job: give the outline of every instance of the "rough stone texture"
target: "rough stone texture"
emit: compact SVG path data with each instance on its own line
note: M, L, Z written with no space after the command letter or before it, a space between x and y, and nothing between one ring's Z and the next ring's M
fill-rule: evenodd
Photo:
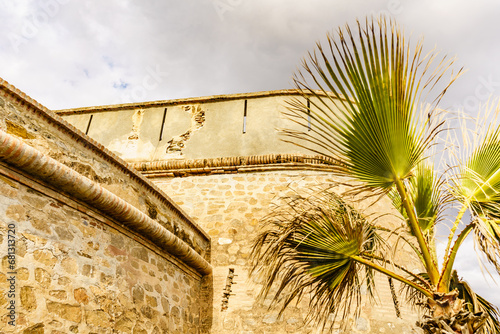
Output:
M206 259L210 259L210 252L208 238L164 194L159 193L157 189L127 167L125 163L108 151L100 144L81 137L81 133L74 133L76 129L42 106L20 92L14 92L12 87L0 78L0 129L42 152L92 180L157 221L189 245ZM60 229L56 231L61 239L71 239L71 235Z
M212 263L214 268L213 325L213 333L293 333L316 333L316 327L304 324L307 308L306 300L296 307L286 311L282 318L278 318L276 313L267 309L267 301L262 305L255 302L260 286L256 279L248 277L248 263L252 242L260 229L260 219L269 213L272 206L279 203L281 197L313 189L332 187L339 192L345 190L328 173L316 171L277 171L269 172L196 176L172 178L156 178L152 180L168 194L205 229L212 238ZM371 305L368 301L364 301L360 319L350 319L352 333L402 333L410 330L416 319L415 313L407 307L402 308L403 321L396 318L393 304L387 280L380 276L376 279L379 287L377 292L381 302L377 305ZM236 276L231 290L234 296L230 296L227 310L221 311L222 294L228 273L228 268L234 268ZM368 202L359 207L367 214L374 212L386 212L390 205L383 201L368 208ZM390 226L401 223L397 218L388 216L381 223ZM410 259L409 254L403 253L398 256ZM397 292L400 286L396 284ZM400 303L404 304L401 297Z
M162 328L181 333L199 333L201 307L208 307L200 300L201 280L199 275L169 256L143 245L137 238L123 231L109 221L95 213L86 214L20 184L15 187L0 181L0 233L5 236L8 223L16 223L18 240L27 244L27 252L23 257L17 256L17 267L22 268L25 273L17 276L17 325L14 329L5 322L6 307L0 309L0 333L49 333L53 330L69 333L77 328L79 333L132 333L133 330L146 333L157 333ZM70 241L58 238L56 227L64 228L75 237ZM49 227L50 232L38 229L32 223L32 217L36 217ZM1 280L0 289L4 292L7 272L3 267L0 271ZM43 211L32 206L33 202L45 202ZM11 188L17 195L6 198L4 190ZM3 238L0 249L7 250L7 239ZM25 208L16 216L6 213ZM176 313L178 317L168 318L169 313ZM139 261L141 265L136 269L132 264ZM62 213L65 219L55 219ZM37 326L42 320L44 325ZM141 258L134 256L142 254Z
M0 254L2 254L0 270L0 333L206 333L199 315L210 316L206 311L212 300L206 298L206 283L200 274L136 232L129 230L101 212L46 184L0 161ZM198 254L210 259L210 240L181 210L153 186L129 169L98 144L87 141L54 115L46 114L44 109L18 91L13 91L0 78L0 130L4 131L98 183L157 221L191 246ZM15 224L16 246L16 295L13 299L7 296L8 287L7 278L11 276L7 255L7 224ZM16 304L16 327L9 325L6 307L12 299ZM133 291L140 288L143 292L143 299L134 300Z

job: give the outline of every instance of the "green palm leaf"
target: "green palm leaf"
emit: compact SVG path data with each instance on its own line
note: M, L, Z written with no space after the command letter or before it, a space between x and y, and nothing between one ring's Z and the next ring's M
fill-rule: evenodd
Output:
M359 312L362 285L367 286L370 294L374 291L374 269L392 277L409 283L430 295L426 288L417 283L413 283L373 262L392 265L381 253L385 247L374 226L337 195L328 191L307 199L300 197L289 202L287 207L280 207L267 218L266 230L260 234L254 245L252 253L253 263L252 273L258 272L262 278L263 287L260 296L261 300L269 295L273 296L272 307L279 306L281 313L291 302L300 300L305 294L310 296L309 320L315 320L325 325L331 314L345 320L350 314ZM400 266L395 266L407 274L412 274Z
M377 23L367 21L364 28L358 21L357 42L349 27L338 31L338 38L328 35L329 48L325 50L319 43L317 49L304 64L305 71L296 75L295 82L302 93L311 103L310 109L303 100L297 99L292 103L288 115L293 121L306 126L307 117L311 117L313 125L311 131L300 131L284 130L285 134L293 138L293 142L325 155L342 162L345 167L339 171L362 182L366 187L388 191L397 181L407 179L416 165L421 161L440 124L432 124L418 117L417 106L422 91L430 91L447 70L452 61L443 60L434 71L430 71L433 56L421 57L422 45L418 44L413 54L396 25L383 19ZM311 89L308 79L318 87L319 91Z
M424 263L434 285L438 280L438 270L430 249L420 229L413 205L405 188L405 180L411 178L414 169L425 157L426 151L430 146L442 123L436 122L434 107L426 107L426 117L421 117L418 108L420 95L431 93L453 62L444 58L436 67L432 66L436 55L422 56L422 45L418 44L412 53L396 23L381 18L377 23L367 20L363 28L358 20L357 37L347 25L345 30L339 29L337 38L328 35L329 48L325 50L319 43L316 50L303 65L305 69L295 77L296 86L305 99L294 99L287 114L291 120L302 126L304 130L284 130L284 134L292 138L291 142L339 162L336 172L359 184L356 191L369 191L372 195L379 192L388 193L393 187L397 189L408 218L411 232L417 239ZM437 103L448 87L457 78L452 74L450 81L434 100ZM313 83L319 90L311 89ZM309 127L309 117L313 126Z
M268 230L262 233L257 240L253 249L254 271L258 271L264 280L261 298L265 298L271 291L271 286L276 285L273 291L273 307L281 300L281 312L294 300L300 299L306 293L311 295L308 319L326 323L330 313L346 315L350 315L352 305L355 309L360 305L362 284L369 285L369 291L373 291L372 269L361 270L364 266L354 261L353 257L366 252L373 253L374 248L381 246L381 240L371 225L351 207L345 203L336 195L330 193L321 198L299 198L289 202L288 208L281 208L267 218Z
M440 217L443 212L445 203L447 199L444 195L442 190L443 186L443 182L436 177L433 167L429 163L421 162L415 169L413 177L407 183L408 194L411 200L414 204L416 216L421 230L427 234L431 233L436 222L440 221ZM393 204L401 213L404 218L408 219L407 214L402 205L401 198L394 187L388 194L391 199Z
M420 228L425 232L429 232L439 218L440 215L443 209L443 197L440 191L441 189L441 182L435 176L433 168L430 166L422 163L417 167L416 176L414 179L414 192L413 203L414 203Z
M354 184L352 193L381 196L389 195L408 223L409 237L400 226L396 229L378 228L335 195L329 193L319 200L298 199L269 217L267 228L258 238L253 249L253 271L263 275L261 298L272 295L272 306L280 305L282 312L291 302L300 300L306 293L311 298L308 319L317 319L325 325L330 314L344 318L353 311L359 312L361 286L365 284L373 292L373 273L377 271L398 280L407 286L414 301L425 298L433 313L420 327L431 331L443 325L476 328L489 316L487 331L498 331L498 310L481 297L474 294L468 285L453 276L453 266L460 247L473 230L480 249L500 274L500 127L494 125L462 166L448 169L457 175L444 187L445 176L438 177L426 159L442 124L436 114L437 104L449 86L460 74L461 70L442 86L440 82L454 61L445 58L435 63L436 53L423 56L421 43L412 50L395 23L382 18L377 22L367 20L365 26L358 22L356 33L348 26L329 36L327 48L319 44L316 49L303 64L304 69L293 78L301 96L292 101L286 115L300 127L284 131L288 141L319 154L335 167L334 171L347 184ZM396 263L388 256L390 248L381 241L376 231L398 236L394 251L398 250L399 239L405 241L417 254L425 268L425 273L417 275ZM451 200L462 203L450 231L441 273L437 264L434 227L445 207ZM456 235L465 213L470 210L473 221ZM435 100L420 111L421 98L436 93ZM464 310L461 298L468 302L469 310Z
M485 137L485 138L475 150L460 171L460 182L457 190L458 198L463 202L467 201L470 205L475 215L493 218L500 218L500 128L498 128Z
M500 128L494 120L483 136L479 136L478 143L464 163L458 166L456 175L452 178L451 193L462 205L448 238L448 244L445 251L445 259L440 284L443 287L447 286L451 276L454 263L459 248L470 231L474 231L475 237L480 249L500 274L500 240L498 230L498 220L500 216ZM456 231L464 214L469 209L472 216L472 221L458 236L454 246L450 248ZM486 108L490 112L494 109L490 106Z
M476 244L478 244L479 248L486 257L491 264L495 267L496 271L500 274L500 220L490 220L478 218L475 222L474 227L474 231Z

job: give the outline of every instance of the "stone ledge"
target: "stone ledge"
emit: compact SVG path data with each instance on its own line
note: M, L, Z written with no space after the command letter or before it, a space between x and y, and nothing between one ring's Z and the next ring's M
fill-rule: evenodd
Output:
M335 171L340 165L331 158L319 155L287 154L270 154L268 155L262 155L218 158L206 159L182 160L173 160L138 163L130 163L130 166L141 172L145 177L180 177L196 175L226 174L243 173L250 173L283 170L310 170Z
M72 196L109 215L132 230L141 234L166 251L179 258L202 274L210 274L212 269L209 263L188 245L160 224L136 208L98 184L61 163L47 156L16 138L0 130L0 159L26 173L54 186Z
M263 91L259 92L232 94L216 95L210 96L186 98L167 100L163 100L143 102L129 103L110 105L97 106L66 109L56 110L53 112L63 116L79 114L84 114L100 112L134 109L141 109L172 106L190 104L200 104L209 103L230 101L234 100L251 99L266 97L281 96L302 96L302 94L308 94L295 89L282 89L284 90ZM321 90L314 90L315 94L322 96L326 96Z
M280 96L301 95L296 89L286 89L284 90L279 90L258 92L248 93L230 94L199 97L154 101L134 103L126 103L122 104L98 106L77 108L65 109L55 111L57 114L66 116L67 115L81 114L98 112L113 111L127 109L163 107L188 104L208 103L217 102L229 101L233 100L258 98L263 97Z

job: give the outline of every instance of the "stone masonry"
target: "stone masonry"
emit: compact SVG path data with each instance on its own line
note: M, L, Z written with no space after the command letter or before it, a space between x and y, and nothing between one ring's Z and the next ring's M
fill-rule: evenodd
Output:
M0 79L0 282L0 333L201 333L210 332L211 323L212 279L210 261L210 238L174 202L155 186L129 167L120 159L26 95Z
M3 256L0 274L0 304L1 312L0 333L162 333L166 332L195 333L200 323L199 313L200 275L147 244L147 240L141 240L128 233L111 221L90 211L76 210L77 204L57 194L46 194L2 177L0 184L0 249L7 250L6 225L15 223L17 238L17 322L15 327L8 325L5 317L8 268L7 256Z
M340 193L344 188L326 172L316 171L270 171L257 173L225 174L151 179L167 193L193 217L200 226L206 230L212 239L212 264L214 268L213 333L227 334L232 333L260 334L267 333L317 333L316 328L311 325L305 325L303 321L307 312L307 300L286 312L282 317L278 317L276 311L268 310L266 301L259 303L255 301L260 288L258 279L248 277L248 267L252 241L261 229L259 225L261 218L268 214L273 206L280 203L280 198L300 193L306 196L308 190L317 190L331 187ZM378 305L372 305L365 299L360 318L350 320L353 333L411 333L411 325L416 319L414 311L405 306L402 309L402 319L397 319L386 278L378 277L379 294ZM236 284L232 286L233 296L229 297L227 310L221 311L222 294L229 268L234 268ZM360 207L367 214L379 212L390 206L389 202L382 202L370 207ZM388 227L399 223L397 217L386 217L380 222ZM401 256L410 258L409 253Z

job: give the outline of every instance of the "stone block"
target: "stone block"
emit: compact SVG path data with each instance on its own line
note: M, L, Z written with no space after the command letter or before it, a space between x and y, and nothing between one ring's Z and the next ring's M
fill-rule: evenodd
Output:
M76 275L78 270L78 264L75 258L71 257L67 257L61 261L61 267L67 275Z
M111 324L110 318L108 314L101 310L93 310L89 311L86 311L85 314L86 323L91 326L93 326L101 328L108 328L112 327L112 322Z
M54 229L60 240L72 241L74 238L74 236L67 227L59 226L55 226Z
M51 290L50 292L49 290L49 295L53 297L58 299L63 300L67 299L67 292L64 290Z
M20 296L21 306L28 311L31 311L37 308L37 304L35 293L35 289L33 287L27 286L22 286L20 290Z
M26 218L26 210L22 205L18 204L13 204L8 206L6 211L5 213L6 217L18 223L25 220Z
M46 303L47 309L49 313L52 313L63 319L77 323L79 323L82 319L82 308L78 305L74 305L55 302L47 300Z
M44 288L49 288L49 287L51 284L51 276L49 273L49 272L42 268L36 268L35 271L35 281L36 281Z
M74 290L73 293L75 300L79 303L86 304L84 305L88 304L89 300L89 297L85 288L78 288Z
M23 334L43 334L45 333L44 330L45 325L43 323L39 323L35 325L25 329L22 333Z
M50 268L53 268L57 261L57 258L53 255L51 251L44 249L40 250L35 250L33 253L33 258L40 263Z
M156 298L152 296L148 296L147 294L146 299L146 301L147 305L148 305L155 308L156 307L158 306L158 303Z
M144 289L140 286L137 285L132 288L132 293L133 303L138 304L138 303L142 303L144 300Z

